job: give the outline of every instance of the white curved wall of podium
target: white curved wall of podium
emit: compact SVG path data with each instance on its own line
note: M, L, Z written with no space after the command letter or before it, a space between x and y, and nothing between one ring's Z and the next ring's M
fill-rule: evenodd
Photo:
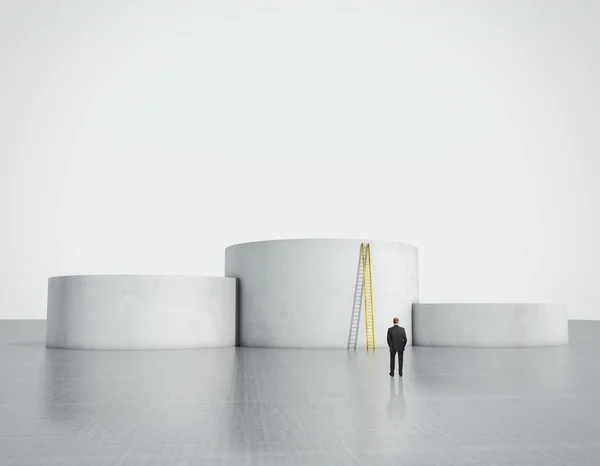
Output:
M184 349L212 347L230 347L235 345L236 279L228 278L189 276L131 275L79 275L49 278L48 285L47 330L47 348L114 350Z
M473 304L439 304L422 303L413 305L413 344L417 346L484 347L529 347L563 345L568 344L568 318L565 306L556 304L511 304L505 303Z
M411 303L418 301L418 252L416 247L395 242L343 239L300 239L266 241L238 244L225 249L225 276L238 278L239 322L239 346L274 348L302 348L347 349L351 317L354 303L361 243L369 242L371 246L375 333L377 347L386 346L387 329L392 325L392 318L396 315L411 337ZM365 347L364 311L358 335L357 347Z

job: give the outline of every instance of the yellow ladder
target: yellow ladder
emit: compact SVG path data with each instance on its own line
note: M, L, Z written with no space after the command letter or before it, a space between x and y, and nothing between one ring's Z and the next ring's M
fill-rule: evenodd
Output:
M376 349L375 338L374 311L372 285L372 273L371 254L370 243L362 243L361 246L363 273L363 286L364 308L366 335L366 343L367 351Z

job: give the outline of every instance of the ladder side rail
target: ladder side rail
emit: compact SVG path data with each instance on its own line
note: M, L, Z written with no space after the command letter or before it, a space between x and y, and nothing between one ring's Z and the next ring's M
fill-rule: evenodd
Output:
M367 256L368 244L363 250L362 258L364 274L363 275L364 298L365 316L366 347L368 352L370 348L370 332L369 332L371 316L367 284L367 267L368 265L367 260Z
M371 316L371 324L372 338L373 350L376 351L375 325L374 320L374 307L373 292L372 285L373 287L372 272L372 264L371 247L370 242L367 246L367 252L369 265L368 269L369 277L369 290L371 309L370 308Z

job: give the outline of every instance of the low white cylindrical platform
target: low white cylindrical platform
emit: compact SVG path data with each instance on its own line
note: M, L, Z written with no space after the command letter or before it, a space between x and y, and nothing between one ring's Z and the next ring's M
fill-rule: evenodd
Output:
M394 242L346 239L300 239L266 241L238 244L225 249L225 276L238 278L239 321L239 345L251 347L284 348L345 349L348 345L350 325L354 304L361 243L370 243L371 247L375 334L377 348L387 348L387 329L393 325L392 317L399 316L401 326L405 327L411 344L411 303L418 301L418 252L416 247ZM366 335L363 310L358 335L357 347L365 347Z
M236 295L236 280L231 278L188 276L134 275L76 275L50 278L48 284L47 329L47 347L70 349L113 350L187 349L214 347L230 347L235 345Z
M445 304L422 303L413 305L413 331L414 345L423 346L484 347L529 347L563 345L568 344L568 318L565 305L555 304L520 304L498 303L467 304L451 303Z

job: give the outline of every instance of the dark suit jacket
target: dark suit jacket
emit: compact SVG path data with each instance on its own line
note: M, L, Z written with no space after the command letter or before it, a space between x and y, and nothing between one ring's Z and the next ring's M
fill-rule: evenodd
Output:
M400 351L404 351L407 343L407 338L405 328L395 325L388 329L387 340L390 350Z

